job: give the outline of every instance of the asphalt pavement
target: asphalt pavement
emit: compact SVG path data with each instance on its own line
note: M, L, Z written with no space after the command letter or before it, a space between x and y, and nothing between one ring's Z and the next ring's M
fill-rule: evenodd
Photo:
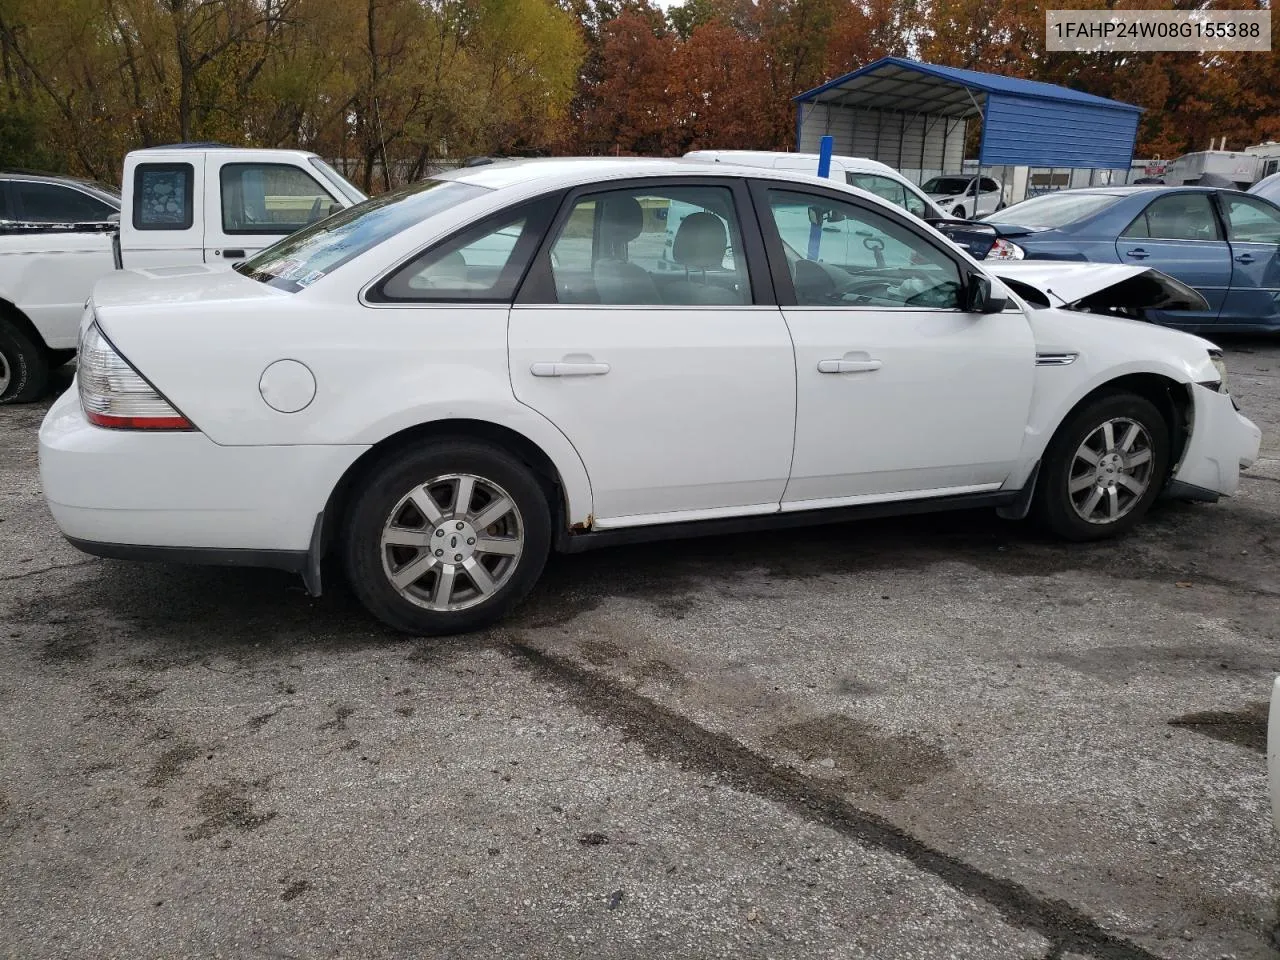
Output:
M1275 957L1277 853L1265 792L1265 708L1280 653L1280 342L1226 341L1234 394L1264 432L1263 455L1235 498L1212 505L1163 504L1125 541L1069 546L981 512L614 549L554 560L532 598L502 627L464 638L415 642L384 631L340 588L310 599L291 576L90 559L60 540L40 496L34 437L45 406L0 408L0 957L706 957L1033 960Z

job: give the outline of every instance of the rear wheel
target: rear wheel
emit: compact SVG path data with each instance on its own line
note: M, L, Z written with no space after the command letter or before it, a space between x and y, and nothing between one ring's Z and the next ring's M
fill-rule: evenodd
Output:
M468 439L437 441L427 448L407 451L384 462L372 472L348 513L344 555L351 587L369 611L393 628L417 635L463 633L497 621L531 590L542 570L551 544L551 520L547 501L535 477L525 465L503 451Z
M1103 395L1076 411L1062 424L1046 451L1036 489L1036 513L1049 529L1065 539L1080 541L1103 539L1127 532L1141 520L1163 487L1169 460L1169 429L1158 409L1147 399L1131 393L1117 392Z
M0 322L0 404L31 402L39 398L47 387L49 370L47 354L43 345L33 342L24 332L9 324Z

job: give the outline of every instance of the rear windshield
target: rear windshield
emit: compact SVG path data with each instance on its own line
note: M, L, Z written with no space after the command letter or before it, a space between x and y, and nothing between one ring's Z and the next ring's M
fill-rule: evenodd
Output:
M238 272L267 284L293 292L307 287L338 267L410 227L468 200L487 192L486 188L447 180L424 180L357 204L283 239L234 267Z
M970 178L952 177L935 177L926 182L922 188L927 194L962 194L967 190L972 182Z
M1032 197L985 217L988 222L1028 227L1040 230L1056 229L1076 222L1097 213L1122 199L1121 195L1068 191Z

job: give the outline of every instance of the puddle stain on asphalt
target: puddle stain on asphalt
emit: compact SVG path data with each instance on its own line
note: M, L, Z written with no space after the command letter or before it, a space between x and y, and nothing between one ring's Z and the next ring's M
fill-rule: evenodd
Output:
M798 755L802 761L829 766L834 776L848 788L862 788L890 799L901 799L909 789L954 769L954 764L943 750L915 735L887 735L870 724L841 714L826 714L783 727L763 739L764 746L772 750L783 750Z
M1268 704L1264 702L1255 702L1238 711L1209 711L1189 713L1168 721L1169 725L1188 729L1200 734L1260 753L1266 753L1267 743Z
M197 812L205 818L198 824L186 831L185 836L190 841L209 839L227 829L234 829L246 832L256 830L277 817L277 811L255 812L254 801L245 794L254 785L238 781L230 781L222 785L205 787L197 801Z
M192 744L182 743L168 749L156 760L144 785L150 788L162 788L183 776L188 765L199 757L203 752Z

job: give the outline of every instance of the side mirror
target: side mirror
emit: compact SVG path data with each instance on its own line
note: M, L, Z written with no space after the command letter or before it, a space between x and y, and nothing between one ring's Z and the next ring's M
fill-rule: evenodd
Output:
M967 278L965 289L965 311L971 313L984 314L991 314L1003 312L1008 302L1006 298L994 295L991 282L986 276L976 273L970 273Z
M331 216L345 209L340 203L334 202L329 205L327 212L327 216Z

